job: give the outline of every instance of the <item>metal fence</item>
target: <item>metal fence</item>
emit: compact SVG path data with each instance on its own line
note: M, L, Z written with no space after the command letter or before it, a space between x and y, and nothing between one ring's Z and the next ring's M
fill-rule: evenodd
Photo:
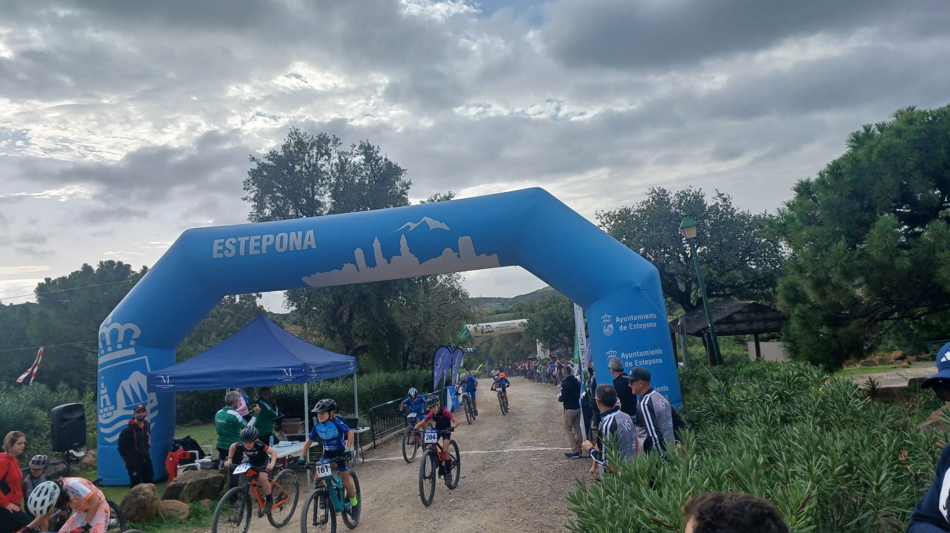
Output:
M402 431L405 427L405 418L402 413L401 409L401 405L404 398L399 398L370 408L370 424L374 449L377 445L377 440L384 436L397 431ZM446 404L446 389L441 389L440 391L423 395L427 400L431 397L438 396L444 407Z

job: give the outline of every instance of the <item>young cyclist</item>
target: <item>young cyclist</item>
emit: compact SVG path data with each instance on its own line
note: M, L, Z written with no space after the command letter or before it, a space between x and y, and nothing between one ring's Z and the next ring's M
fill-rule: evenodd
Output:
M469 393L471 399L474 415L478 416L476 400L476 392L478 381L474 376L466 372L461 374L459 382L457 386L457 391L460 393Z
M441 407L439 398L436 396L430 399L429 412L420 422L416 424L416 429L422 429L428 421L432 420L435 424L435 428L438 432L438 436L442 439L443 450L447 451L451 440L451 434L448 429L458 427L459 421L454 417L450 411ZM449 459L447 452L445 455L446 464L440 466L440 470L443 474L446 485L451 485L451 481L449 471L452 465L448 463Z
M510 385L510 381L507 379L506 373L501 372L496 380L492 384L491 390L495 391L501 389L504 400L505 406L508 407L508 400L507 389Z
M323 459L337 459L336 464L348 497L348 501L344 502L345 506L356 507L359 503L352 480L348 472L349 468L346 460L349 456L353 445L354 433L343 421L333 416L337 409L337 403L331 399L320 399L312 411L316 413L318 422L313 428L304 445L297 463L303 465L307 463L307 453L314 440L320 439L323 444Z
M27 504L28 510L36 517L24 530L34 532L49 530L49 520L57 510L63 510L68 506L74 511L59 531L66 533L105 533L109 523L110 509L105 495L91 482L83 478L66 477L51 481L46 481L36 486L29 497Z
M426 401L424 397L419 395L416 388L410 388L408 392L408 397L402 401L401 409L406 419L406 424L410 424L409 415L414 412L421 419L426 413Z
M49 459L47 455L36 455L31 458L28 474L22 480L21 485L23 492L24 498L28 499L33 490L42 483L48 480L45 474L45 470L49 464Z
M228 451L228 456L224 464L225 469L233 464L241 464L246 459L253 469L258 471L257 483L265 497L265 503L264 512L269 514L273 506L272 489L271 484L268 480L269 476L273 471L278 455L276 450L258 439L259 435L258 428L249 425L240 432L241 443L232 443Z

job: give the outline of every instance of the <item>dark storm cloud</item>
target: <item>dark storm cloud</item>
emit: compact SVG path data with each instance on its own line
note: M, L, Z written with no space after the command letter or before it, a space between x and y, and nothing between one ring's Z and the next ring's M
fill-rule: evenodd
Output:
M901 27L908 37L917 32L917 28L939 31L934 19L947 20L950 4L940 0L803 0L792 2L763 2L759 0L671 0L659 2L644 0L597 0L585 2L554 2L549 7L545 41L559 61L572 66L598 66L622 69L629 68L666 69L680 65L688 65L712 58L770 48L789 38L826 34L848 34L859 29L889 24L893 20L905 20L916 24Z

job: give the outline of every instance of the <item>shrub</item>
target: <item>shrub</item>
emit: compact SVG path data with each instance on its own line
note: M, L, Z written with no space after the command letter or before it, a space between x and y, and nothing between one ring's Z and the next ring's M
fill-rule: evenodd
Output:
M28 447L25 458L40 453L49 455L51 447L49 419L49 411L59 405L69 403L82 403L84 399L79 393L62 384L53 390L41 383L36 383L32 386L19 384L8 386L0 385L0 440L10 431L16 430L24 432L27 436ZM94 433L95 425L93 417L92 429ZM89 420L87 415L87 429Z
M803 364L749 363L732 367L696 368L683 372L682 381L686 393L684 413L694 424L684 435L684 448L662 459L653 454L622 464L616 475L608 475L601 486L580 484L569 497L577 518L568 526L571 531L683 531L682 505L691 495L703 491L738 491L766 498L777 505L794 532L871 531L903 531L912 508L931 482L937 454L947 436L924 432L906 423L899 407L870 401L865 393L849 380L832 378L816 367Z

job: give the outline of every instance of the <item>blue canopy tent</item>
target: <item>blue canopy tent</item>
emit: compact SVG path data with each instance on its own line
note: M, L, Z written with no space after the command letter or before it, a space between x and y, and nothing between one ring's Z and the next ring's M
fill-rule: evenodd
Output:
M306 383L354 374L354 388L355 416L358 417L358 410L356 378L356 357L335 353L313 345L286 331L261 314L236 333L208 350L188 360L166 368L149 372L147 376L148 391L176 392L181 391L221 389L237 386L258 386ZM309 434L309 401L307 387L304 387L304 416L306 430Z

